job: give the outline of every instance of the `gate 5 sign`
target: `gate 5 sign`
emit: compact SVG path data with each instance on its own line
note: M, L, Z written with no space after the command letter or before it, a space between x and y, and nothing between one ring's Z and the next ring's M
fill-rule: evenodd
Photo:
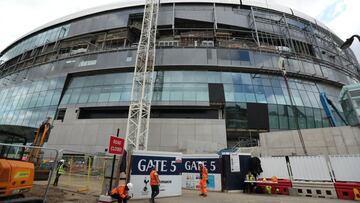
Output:
M199 171L199 163L200 161L204 163L208 170L208 185L207 183L208 190L215 191L221 191L221 165L219 155L215 154L187 154L183 155L182 164L183 164L182 175L182 187L188 189L199 189L200 172Z
M123 154L124 150L124 140L125 139L121 138L111 135L110 138L109 146L108 151L111 155L112 154L118 155Z
M129 192L134 194L134 199L139 199L150 198L151 193L151 189L149 179L150 179L149 175L151 170L150 166L155 165L159 175L160 183L160 190L159 197L164 197L177 196L181 195L181 184L182 178L181 174L182 166L182 154L173 152L164 152L142 151L134 151L132 156L132 160L131 181L134 185L133 189Z

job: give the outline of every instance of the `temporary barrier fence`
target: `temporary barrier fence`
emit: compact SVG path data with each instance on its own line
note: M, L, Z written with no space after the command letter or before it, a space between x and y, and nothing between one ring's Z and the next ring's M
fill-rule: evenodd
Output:
M335 187L337 195L339 199L354 200L356 200L354 199L360 200L360 192L359 194L360 188L360 183L350 182L335 182Z
M289 159L290 164L293 177L294 180L321 181L332 181L332 179L330 175L330 171L328 167L328 165L324 156L293 156L289 157Z
M86 192L98 195L102 194L102 188L98 186L103 185L104 179L105 169L105 165L106 161L112 159L108 156L103 155L87 154L81 154L81 152L76 153L72 151L64 151L63 159L65 160L65 174L60 176L58 185L65 187L70 187L74 190L80 192Z
M359 173L360 167L360 155L330 155L329 158L333 172L334 172L335 180L338 181L360 182L360 171Z
M259 175L259 178L270 178L273 176L277 176L279 180L280 179L285 179L289 180L290 178L287 166L286 158L284 157L261 157L260 160L261 160L261 164L263 171L264 172Z
M311 197L328 198L337 198L337 197L334 185L332 182L315 182L297 181L293 181L292 183L292 187L296 190L298 195L301 196Z

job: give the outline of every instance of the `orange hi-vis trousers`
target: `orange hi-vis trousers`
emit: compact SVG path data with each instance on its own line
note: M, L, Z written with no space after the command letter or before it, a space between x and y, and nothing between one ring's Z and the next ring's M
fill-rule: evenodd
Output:
M201 179L200 182L199 186L200 184L200 190L201 194L206 194L207 192L207 181L205 179Z

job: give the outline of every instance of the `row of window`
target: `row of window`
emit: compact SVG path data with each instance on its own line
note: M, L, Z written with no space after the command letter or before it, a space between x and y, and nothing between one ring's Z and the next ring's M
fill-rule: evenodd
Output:
M280 130L297 129L296 121L298 122L299 128L303 129L310 128L315 128L330 127L329 120L323 110L319 108L301 107L292 107L288 105L271 105L267 105L268 109L268 113L269 127L272 130ZM247 103L232 103L227 105L225 109L226 121L226 125L227 129L248 129ZM335 113L337 124L340 125L345 125Z
M58 105L59 99L60 101L61 91L64 85L65 80L64 76L60 78L53 79L47 80L37 81L29 83L21 84L18 86L13 87L1 90L0 93L0 112L11 111L32 108L49 106Z
M68 25L59 26L49 30L40 33L20 42L13 47L4 54L0 59L1 62L1 60L6 61L27 51L44 45L48 43L54 42L61 39L65 38L68 34L70 26L70 24L66 24Z
M294 105L317 108L321 108L321 104L319 98L319 91L326 91L328 95L333 101L337 101L338 89L324 88L325 86L310 82L290 79L289 83L289 92L286 87L285 80L280 76L257 75L246 73L186 71L167 71L163 72L157 72L154 87L153 101L166 102L208 102L208 83L224 83L225 98L226 102L270 103L269 104L291 105L289 93L292 95ZM71 104L101 103L116 102L128 102L130 99L132 73L118 73L114 74L107 74L92 76L73 78L61 102L62 105ZM336 105L341 109L340 104Z
M46 107L36 108L32 108L21 110L9 111L0 113L0 124L11 125L27 126L36 128L48 117L54 118L57 108L57 106L50 106Z

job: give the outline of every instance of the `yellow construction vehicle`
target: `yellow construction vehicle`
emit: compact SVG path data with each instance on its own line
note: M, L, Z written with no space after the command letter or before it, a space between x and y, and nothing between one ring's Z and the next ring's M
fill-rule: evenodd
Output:
M0 135L0 143L10 144L17 145L23 145L24 147L17 147L9 145L0 145L0 198L7 197L24 193L30 190L32 187L34 179L36 173L38 173L42 180L47 180L49 172L50 171L45 169L41 170L36 170L36 166L39 166L41 161L39 160L41 149L37 148L32 148L27 152L25 151L25 146L27 143L27 139L24 137L16 135L10 135ZM48 136L49 135L51 126L49 122L50 118L46 119L35 132L34 141L32 145L38 147L42 147Z
M23 160L23 157L25 149L24 147L17 147L0 145L0 197L6 197L20 194L24 193L28 191L32 188L34 177L34 164ZM18 136L12 135L8 135L0 141L1 143L10 144L17 144L26 145L26 138Z

